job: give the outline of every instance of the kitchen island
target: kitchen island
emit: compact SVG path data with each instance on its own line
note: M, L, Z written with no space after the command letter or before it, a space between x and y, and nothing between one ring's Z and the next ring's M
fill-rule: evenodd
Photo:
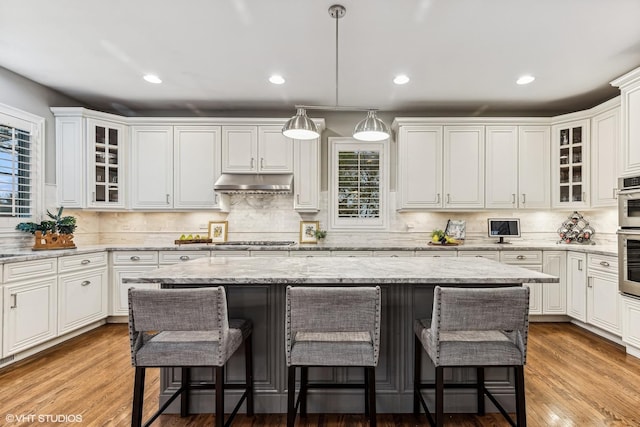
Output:
M286 366L284 348L285 285L305 286L330 285L359 286L380 285L382 289L382 317L380 358L376 373L376 397L379 413L407 413L412 411L413 373L413 320L431 316L434 286L510 286L531 283L551 283L559 281L557 277L481 258L427 258L273 257L213 257L193 260L147 272L140 277L125 279L127 283L158 284L165 288L213 286L224 285L227 289L230 316L252 319L254 327L254 375L256 395L255 410L261 413L286 413ZM309 392L309 412L354 413L362 412L363 399L362 390L328 390ZM485 373L487 386L510 410L514 408L513 381L506 368L491 368ZM361 368L318 368L310 371L310 378L315 382L362 383ZM475 391L460 389L451 393L445 402L445 410L451 412L473 412L475 408ZM161 378L161 404L179 385L179 370L165 369ZM242 383L244 376L243 352L239 351L230 361L226 371L228 381ZM214 399L211 394L200 393L192 397L192 412L212 412ZM466 382L473 380L475 369L456 369L445 373L447 381ZM212 379L212 369L196 369L193 378ZM433 380L434 369L424 357L424 379ZM229 411L235 399L229 398L226 403ZM487 401L488 411L494 407ZM178 412L177 404L172 410Z

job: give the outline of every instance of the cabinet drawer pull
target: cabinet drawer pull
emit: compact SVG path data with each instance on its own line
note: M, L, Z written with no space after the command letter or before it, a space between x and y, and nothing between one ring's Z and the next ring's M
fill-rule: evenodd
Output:
M86 265L90 263L91 261L87 259L85 259L81 261L82 266L83 265Z
M512 193L512 204L515 204L516 202L516 194L514 193Z
M10 297L13 298L13 304L9 307L12 308L17 308L17 294L15 293L10 294Z
M587 286L588 288L592 288L593 287L592 282L593 277L588 277L587 280Z
M390 256L390 257L394 258L398 258L399 256L395 254Z
M250 164L250 169L253 169L254 167L255 160L252 156Z
M605 267L609 267L611 265L606 261L601 261L600 264L601 265Z
M170 199L170 195L168 194L166 194L166 204L169 204L170 202L169 197Z
M260 161L260 168L263 169L264 169L264 158L261 158Z
M516 258L516 259L521 260L527 259L526 258L526 256L522 255L518 255Z
M450 202L450 193L447 193L446 202L448 205Z
M522 193L522 201L523 205L526 204L526 194L524 193Z
M131 256L130 259L132 261L139 261L140 259L140 257L138 256Z
M178 258L182 261L187 261L191 258L190 257L186 255L183 255Z
M577 260L578 262L578 271L582 271L582 260Z
M441 197L440 193L437 193L437 199L436 203L439 204L441 203Z
M81 286L87 286L91 284L91 282L87 280L86 280L82 282L81 281Z

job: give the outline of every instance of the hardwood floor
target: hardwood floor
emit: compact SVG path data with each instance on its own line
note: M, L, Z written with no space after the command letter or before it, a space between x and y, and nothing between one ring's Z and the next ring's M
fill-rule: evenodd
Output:
M107 325L62 344L41 354L0 371L0 426L56 426L67 425L90 426L129 426L133 378L126 325ZM562 426L640 426L640 359L626 355L623 348L571 324L531 323L525 378L528 425L533 427ZM304 421L298 417L297 426L339 427L369 425L361 415L311 415ZM481 417L470 415L449 415L445 424L449 426L499 426L508 425L497 413ZM154 425L165 427L212 425L213 415L198 415L182 418L176 415L163 415ZM247 416L239 415L233 426L285 426L287 418L282 414ZM424 415L417 420L410 414L379 414L378 426L407 426L427 425ZM157 407L159 383L158 370L149 370L147 376L145 406L149 414ZM21 421L10 421L11 416L21 417Z

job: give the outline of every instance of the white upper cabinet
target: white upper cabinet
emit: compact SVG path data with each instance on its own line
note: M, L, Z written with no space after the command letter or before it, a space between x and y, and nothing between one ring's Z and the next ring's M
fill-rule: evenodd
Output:
M282 135L282 126L278 125L248 126L239 125L235 126L222 126L222 173L293 173L293 140Z
M398 170L397 174L398 182L398 209L413 209L438 208L442 207L442 185L443 133L442 126L414 125L400 126L398 133Z
M518 160L519 156L518 149L518 131L517 126L486 126L486 208L508 208L512 209L518 207Z
M294 143L294 210L301 212L316 212L320 210L320 203L319 199L320 187L320 143L319 139L314 139L310 140L295 140Z
M443 154L444 168L443 191L445 208L484 208L484 157L485 149L484 126L444 126L444 145Z
M541 208L548 209L550 205L550 149L551 143L549 126L532 126L518 126L518 183L519 187L518 202L518 208Z
M148 126L131 126L132 168L132 208L150 210L165 209L221 209L224 198L214 192L213 186L220 173L220 156L221 128L217 126L207 126L187 125L181 126L150 125Z
M137 209L166 209L173 206L173 126L150 125L152 126L131 126L131 158L132 208Z
M587 119L566 122L552 126L552 142L553 146L552 155L552 207L559 208L585 208L589 206L587 196L589 192L589 147L590 123Z
M213 185L220 175L221 171L221 128L217 126L174 126L174 201L173 206L180 209L193 208L219 208L223 196L214 192Z
M619 87L621 91L620 127L621 131L620 155L621 173L622 176L635 176L640 175L640 120L638 119L640 116L640 68L636 68L628 73L613 81L611 85Z
M617 107L594 116L591 120L591 131L592 135L591 142L591 207L617 206L617 181L619 174L618 150L620 138L620 108Z
M55 107L51 109L55 116L56 142L57 203L68 208L121 209L126 207L125 190L126 181L125 170L127 126L119 121L117 116L73 107Z

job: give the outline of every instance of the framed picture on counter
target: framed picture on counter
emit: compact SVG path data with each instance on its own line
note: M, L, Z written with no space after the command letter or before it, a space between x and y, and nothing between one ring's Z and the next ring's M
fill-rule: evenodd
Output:
M300 221L300 234L299 243L317 243L318 240L316 236L316 232L319 228L319 221Z
M227 241L228 227L228 221L210 221L208 229L208 236L212 241L212 243L221 243Z
M448 222L445 231L445 235L449 236L457 240L464 240L466 233L466 222L463 220L448 220Z

